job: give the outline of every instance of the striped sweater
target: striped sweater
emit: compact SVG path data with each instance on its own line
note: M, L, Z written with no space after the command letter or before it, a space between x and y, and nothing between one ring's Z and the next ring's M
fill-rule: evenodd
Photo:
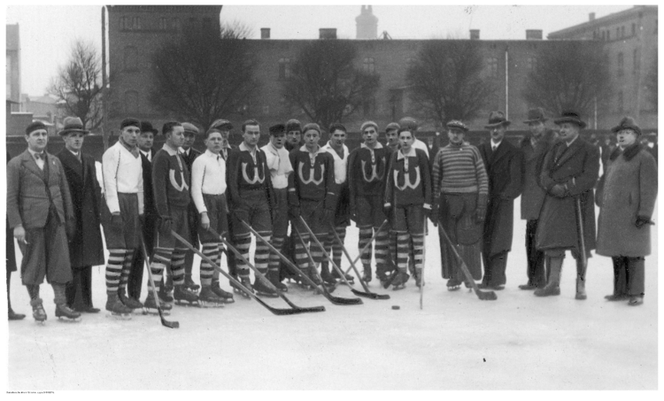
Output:
M439 150L435 158L432 171L433 191L434 199L438 199L441 193L478 193L486 196L488 193L488 178L482 158L477 148L474 146L465 143L461 145L450 144Z

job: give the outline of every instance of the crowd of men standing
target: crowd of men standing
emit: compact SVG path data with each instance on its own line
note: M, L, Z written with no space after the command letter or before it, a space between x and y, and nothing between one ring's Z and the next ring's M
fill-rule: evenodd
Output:
M600 150L578 135L586 124L576 112L564 112L554 120L559 132L547 128L543 109L530 109L526 122L531 133L516 146L504 137L511 122L500 111L492 112L486 125L491 137L477 148L466 141L467 125L455 119L446 124L449 143L435 153L416 137L417 121L408 117L385 126L386 144L379 142L379 126L370 120L361 124L361 146L350 151L345 143L348 130L339 122L329 126L327 143L320 144L324 132L315 122L303 125L296 119L269 127L269 142L260 149L261 123L249 119L242 124L242 143L236 147L228 143L233 124L219 118L204 133L191 123L167 122L161 129L165 145L156 152L152 144L158 132L149 122L128 118L121 122L119 140L102 154L102 180L98 182L94 159L82 151L86 130L79 118L67 117L61 132L66 147L55 156L46 152L48 138L46 126L37 120L25 129L26 151L12 159L7 154L7 286L16 267L13 236L22 252L21 279L28 291L35 321L48 319L39 290L44 277L53 287L56 318L79 319L82 313L97 313L91 295L91 266L106 264L107 311L123 317L135 310L171 310L173 301L209 307L233 303L233 294L220 288L221 255L226 252L230 285L237 294L276 297L279 291L289 291L284 279L293 278L302 284L335 285L339 279L352 282L354 278L340 270L347 228L352 220L359 229L358 249L363 270L361 279L368 284L375 276L383 286L401 290L413 275L416 286L423 286L427 218L439 229L442 273L451 292L480 280L479 287L499 291L505 287L508 256L513 242L514 200L521 195L521 218L526 221L527 283L518 287L540 296L559 295L563 260L568 249L576 261L576 299L585 299L586 263L592 252L613 258L614 288L607 300L627 300L630 306L644 303L644 257L650 254L650 229L657 191L656 159L640 144L641 128L628 116L613 128L618 144L606 159L603 176L599 178ZM200 285L192 277L194 254L187 245L201 250ZM142 302L143 264L149 263L148 294ZM295 262L299 272L288 269L272 246ZM197 136L204 135L205 152L192 148ZM14 312L9 301L9 320L24 318ZM250 254L252 235L257 239L252 264ZM100 226L103 230L108 257L105 261ZM596 231L595 204L601 208Z

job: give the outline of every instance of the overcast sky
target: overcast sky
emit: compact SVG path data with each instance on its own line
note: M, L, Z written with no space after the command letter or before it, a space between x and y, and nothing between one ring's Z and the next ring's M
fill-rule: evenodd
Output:
M631 5L547 6L522 5L518 6L502 5L453 6L437 5L400 6L391 4L373 4L373 13L378 19L378 32L387 31L393 39L468 38L468 29L479 29L481 39L525 39L525 29L542 29L545 38L551 32L587 21L589 12L595 12L597 18L632 7ZM19 5L10 5L4 10L7 24L20 24L22 92L35 96L43 94L58 66L66 62L71 43L78 38L93 41L101 50L101 4L94 6L38 6L23 2ZM355 17L360 14L361 5L325 6L293 5L289 6L248 6L236 4L222 6L221 22L239 21L250 27L256 40L260 37L260 28L266 27L271 28L271 38L276 39L317 39L319 28L336 28L340 39L355 39Z

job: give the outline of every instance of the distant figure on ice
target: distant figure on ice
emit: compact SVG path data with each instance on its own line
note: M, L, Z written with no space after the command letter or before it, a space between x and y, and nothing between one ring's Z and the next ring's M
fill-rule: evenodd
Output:
M535 296L544 296L559 295L561 271L566 249L570 250L577 263L576 298L580 300L586 299L585 284L586 268L580 250L581 239L578 235L578 222L583 229L583 239L586 252L586 257L590 257L590 251L595 249L595 221L593 188L597 182L599 169L599 149L578 136L580 130L586 126L577 113L569 110L553 121L560 126L560 141L555 144L545 157L540 178L540 182L547 192L539 219L536 236L537 248L544 251L549 275L546 287L534 291ZM580 205L580 216L576 215L577 201Z
M598 223L597 254L613 257L614 285L613 293L604 297L611 301L629 299L628 304L634 306L643 304L645 278L644 273L645 256L651 253L651 220L654 209L658 187L656 162L650 153L639 142L639 138L642 134L641 129L631 117L625 117L612 131L617 133L618 147L610 154L606 167L606 171L600 180L597 191L597 204L600 208Z

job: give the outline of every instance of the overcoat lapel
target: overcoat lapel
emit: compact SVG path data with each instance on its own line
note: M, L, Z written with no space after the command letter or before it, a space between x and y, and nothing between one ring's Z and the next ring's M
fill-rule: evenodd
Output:
M566 163L566 162L572 158L582 149L581 142L581 138L577 138L564 152L554 164L553 170L555 170ZM566 146L565 142L561 142L558 146Z

